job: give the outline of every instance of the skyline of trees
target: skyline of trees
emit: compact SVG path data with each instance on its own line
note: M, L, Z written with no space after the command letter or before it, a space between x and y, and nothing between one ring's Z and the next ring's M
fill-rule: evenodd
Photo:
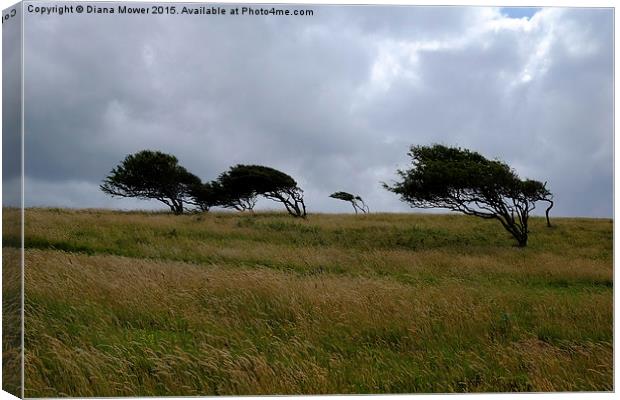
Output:
M529 213L536 208L536 202L546 202L548 206L545 211L547 226L551 227L549 213L554 204L553 195L546 187L547 183L529 179L521 180L509 166L498 160L489 160L475 151L435 144L431 146L411 146L408 154L412 158L410 170L396 170L402 181L396 181L391 185L381 182L384 188L398 195L413 208L439 208L488 219L496 219L517 241L520 246L527 246ZM252 212L260 197L281 203L287 212L294 217L305 218L307 213L303 190L290 175L268 166L236 164L218 175L216 179L204 182L198 177L179 164L175 156L158 151L144 150L128 155L113 169L100 186L101 191L115 197L119 197L157 200L169 207L174 214L181 214L188 210L207 212L214 207ZM369 209L361 196L342 191L332 193L329 197L351 203L355 213L369 213Z

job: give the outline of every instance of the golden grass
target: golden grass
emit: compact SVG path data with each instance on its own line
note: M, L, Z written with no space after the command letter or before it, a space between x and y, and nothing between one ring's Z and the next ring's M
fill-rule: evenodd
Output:
M21 333L22 329L21 318L21 259L20 252L14 249L3 249L2 266L2 287L3 291L2 306L2 374L3 390L4 390L16 396L21 396L21 372L22 368L21 361Z
M2 385L2 389L18 397L22 396L22 349L21 345L22 339L22 307L22 283L21 252L12 248L4 248L2 258ZM21 237L21 220L20 213L13 209L3 217L3 237L12 236Z
M485 221L456 216L382 215L312 215L308 221L296 221L279 214L254 215L220 214L176 216L152 213L116 213L100 211L28 210L26 220L26 397L77 396L357 393L613 390L611 224L603 220L556 220L557 228L545 229L542 220L534 220L531 247L517 249L498 227Z

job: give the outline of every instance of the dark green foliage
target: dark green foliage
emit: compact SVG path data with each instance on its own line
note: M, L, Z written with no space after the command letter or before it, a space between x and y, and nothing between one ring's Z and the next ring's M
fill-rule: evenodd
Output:
M229 202L224 200L224 195L222 187L215 181L213 182L201 183L190 188L189 194L192 199L192 204L196 205L200 211L207 212L211 207L223 205Z
M346 192L340 191L341 192L336 192L330 195L331 198L337 199L345 201L350 202L354 209L356 214L360 211L364 213L368 213L369 209L368 207L360 196L356 196Z
M183 214L184 204L190 197L190 192L201 183L200 179L178 164L178 160L175 156L156 151L144 150L128 156L115 168L111 172L100 186L101 190L110 195L120 197L133 197L141 199L156 199L167 205L176 214Z
M441 145L411 147L409 154L412 158L412 169L398 172L402 180L391 186L383 184L386 189L400 195L402 200L417 208L443 208L488 219L497 219L507 231L511 233L521 247L527 246L529 213L535 208L536 201L548 201L553 207L552 195L541 182L530 180L521 180L509 166L500 161L487 159L478 153L465 149L448 147Z
M233 208L241 211L246 210L252 210L258 198L271 184L269 175L263 170L268 167L263 167L248 165L237 165L232 167L227 171L221 174L213 185L220 200L220 206L227 208Z
M355 196L349 193L340 191L341 192L336 192L330 195L329 197L345 201L349 201L350 202L354 200L355 198Z
M296 217L306 217L306 210L303 198L303 192L292 177L278 170L268 167L256 165L243 165L239 164L222 173L215 181L203 186L202 194L196 199L199 204L205 203L210 206L218 206L226 208L233 208L241 211L246 210L252 210L259 196L265 197L283 203L290 214Z

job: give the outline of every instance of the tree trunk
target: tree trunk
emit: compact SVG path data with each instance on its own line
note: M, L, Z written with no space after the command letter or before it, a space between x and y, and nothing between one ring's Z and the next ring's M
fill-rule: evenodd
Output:
M546 210L546 215L547 227L551 227L552 226L550 222L549 215L549 213L551 209L554 205L554 203L552 200L548 200L549 204L550 203L549 207Z
M172 198L170 206L172 208L171 209L175 215L179 215L183 213L184 209L183 207L183 203L184 202L173 199Z
M519 225L514 219L514 213L512 216L506 213L501 214L497 214L495 218L500 221L505 230L509 232L517 242L519 247L526 247L528 239L527 216L521 220L522 225Z

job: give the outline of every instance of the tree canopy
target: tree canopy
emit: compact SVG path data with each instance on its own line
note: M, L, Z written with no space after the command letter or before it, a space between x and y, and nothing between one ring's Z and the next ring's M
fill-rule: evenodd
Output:
M195 185L190 188L189 195L191 197L191 201L187 201L196 206L201 212L208 212L211 207L221 205L223 197L224 197L222 189L217 182L208 182Z
M412 167L407 170L397 170L401 180L391 185L383 184L386 189L399 195L402 200L417 208L443 208L487 219L497 219L502 225L517 241L519 246L526 246L528 238L528 225L529 213L535 209L537 200L551 202L552 194L543 183L533 180L521 180L509 166L499 160L489 160L478 153L465 149L436 145L431 146L412 146L408 153L412 159Z
M211 183L211 189L213 196L216 205L226 208L233 208L240 211L249 210L253 209L257 201L258 196L260 193L259 186L260 184L250 169L243 165L238 165L231 168L227 171L219 175L218 179Z
M336 199L345 201L350 202L356 214L360 211L364 213L368 213L369 209L368 207L360 196L351 194L347 192L340 191L338 192L332 193L329 197Z
M156 151L144 150L137 153L129 155L105 178L100 188L105 193L118 197L132 197L142 199L155 199L167 205L176 215L184 212L184 202L191 201L191 192L196 186L201 184L200 179L178 164L178 160L175 156Z
M197 203L201 204L201 208L207 208L213 206L218 206L226 208L233 208L241 211L253 209L259 196L267 198L283 203L287 211L295 217L306 217L306 210L303 198L303 192L297 185L296 181L287 174L270 167L255 165L249 165L237 164L218 176L216 180L208 184L204 184L196 197Z

